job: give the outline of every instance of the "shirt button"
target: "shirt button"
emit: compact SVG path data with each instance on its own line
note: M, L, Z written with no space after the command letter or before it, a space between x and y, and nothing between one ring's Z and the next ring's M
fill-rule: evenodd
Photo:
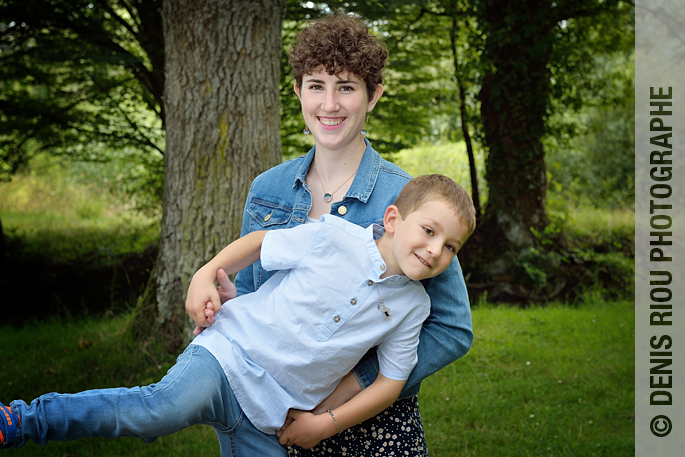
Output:
M338 209L338 213L341 215L345 215L347 212L347 208L344 206L340 206Z
M354 298L350 300L350 302L352 305L356 305L357 304L357 300Z
M367 283L368 286L371 286L375 283L371 280L368 280Z
M386 267L385 265L380 265L380 269L381 271L385 271Z
M334 320L336 323L340 322L340 318L339 316L335 316L334 319Z

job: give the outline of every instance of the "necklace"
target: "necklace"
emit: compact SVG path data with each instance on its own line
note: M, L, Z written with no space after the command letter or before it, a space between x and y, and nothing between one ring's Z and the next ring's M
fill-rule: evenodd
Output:
M332 192L328 192L326 191L322 181L318 172L315 167L313 167L315 172L324 192L324 194L323 199L325 203L329 203L333 200L333 195L347 182L356 174L357 170L354 171L352 175L347 178L337 189Z
M386 320L390 320L391 316L389 312L391 310L385 306L384 303L383 298L381 297L377 283L375 285L378 296L378 303L377 308L384 316Z

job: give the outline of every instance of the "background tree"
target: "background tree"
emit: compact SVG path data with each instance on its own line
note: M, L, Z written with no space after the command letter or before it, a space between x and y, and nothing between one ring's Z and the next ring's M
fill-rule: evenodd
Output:
M199 2L188 0L165 0L163 8L166 82L164 103L166 114L166 140L164 198L160 252L155 271L158 321L185 328L188 322L184 307L186 290L195 271L229 242L240 235L243 206L252 180L259 173L279 163L281 159L279 120L279 64L281 52L281 30L285 7L283 0L210 0ZM169 336L181 335L180 331L171 331Z
M564 72L579 76L569 65L564 51L570 41L577 47L586 27L597 29L595 24L614 23L614 28L603 27L602 31L609 37L626 36L626 29L616 26L617 20L623 27L630 22L632 5L621 1L578 0L557 2L538 0L504 4L490 0L473 1L479 26L485 38L481 59L482 76L479 96L484 145L487 149L486 178L489 188L489 197L485 209L475 248L467 248L466 255L476 259L485 267L480 270L481 277L498 278L508 292L497 298L504 298L513 291L507 283L516 281L515 265L537 242L536 233L542 233L549 222L546 210L547 178L543 140L547 131L547 121L552 109L551 99L571 88L552 77ZM513 294L527 298L530 292L519 287ZM569 28L567 23L580 20L584 27Z

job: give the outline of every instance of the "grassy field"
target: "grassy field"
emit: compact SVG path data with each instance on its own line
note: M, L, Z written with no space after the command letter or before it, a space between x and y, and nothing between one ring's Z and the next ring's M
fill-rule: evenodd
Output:
M433 457L470 456L488 457L509 456L634 456L633 412L634 372L634 308L631 302L606 303L590 298L578 307L558 305L523 309L479 304L473 311L475 338L472 349L465 357L431 377L424 383L419 399L430 452ZM145 384L156 381L173 363L173 357L158 360L138 348L126 331L129 314L98 319L44 322L19 328L0 326L0 346L3 352L0 375L0 392L3 403L15 398L29 399L49 391L71 392L92 388ZM148 444L133 438L116 440L92 439L68 443L52 443L45 448L29 443L18 456L200 456L218 455L218 443L210 427L198 426Z

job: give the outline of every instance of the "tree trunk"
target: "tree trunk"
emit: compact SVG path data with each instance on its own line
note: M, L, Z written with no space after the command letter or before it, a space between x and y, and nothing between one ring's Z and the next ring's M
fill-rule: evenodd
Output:
M282 22L285 12L285 0L165 0L163 6L166 80L164 94L166 133L163 210L160 250L155 272L157 313L157 322L170 330L164 334L173 336L191 328L184 307L187 288L194 272L240 234L243 207L251 182L257 175L281 161L279 82Z
M541 231L549 224L545 208L547 184L542 138L544 134L550 88L550 77L547 67L553 45L551 31L554 25L545 12L551 10L547 1L533 0L503 8L500 3L489 0L485 2L484 15L489 26L483 58L486 70L479 95L481 103L481 115L484 131L484 142L488 152L485 177L489 187L489 194L480 231L488 245L485 261L491 275L501 274L511 267L510 262L502 262L503 253L513 254L510 258L517 258L536 242L531 229Z
M476 213L476 220L479 221L481 217L481 208L477 172L473 148L468 126L468 120L466 108L466 91L462 80L458 53L457 50L457 35L458 31L456 3L452 3L451 8L451 12L452 26L450 34L451 48L455 73L455 77L458 88L459 96L459 107L461 122L462 133L466 147L469 163L471 187L471 195Z

